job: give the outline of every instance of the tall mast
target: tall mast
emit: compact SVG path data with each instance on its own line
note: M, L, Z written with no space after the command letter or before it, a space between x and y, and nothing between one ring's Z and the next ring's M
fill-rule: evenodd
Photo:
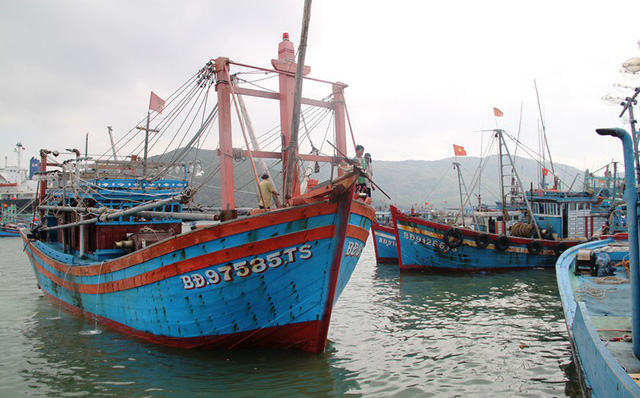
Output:
M507 208L506 207L506 202L503 177L504 179L503 166L503 155L507 159L512 169L517 182L523 195L522 196L531 220L533 221L533 225L537 236L541 240L541 234L538 226L535 220L532 207L524 191L522 183L514 167L513 158L512 158L504 140L503 134L503 130L496 129L495 132L498 139L499 153L501 188L504 223L503 225L506 232L506 223L509 217ZM504 154L503 151L503 146L504 148Z
M546 135L546 130L543 116L542 113L536 80L534 78L534 85L536 93L537 101L539 112L542 130L543 140L543 150L542 152L544 155L545 149L549 156L549 160L552 173L554 177L554 184L553 189L559 189L556 185L557 182L555 177L556 175L553 162Z
M107 126L109 136L114 159L116 161L118 160L117 155L116 149L113 138L112 131L112 126Z
M286 151L285 162L284 199L287 200L299 192L299 188L297 172L298 136L300 117L302 87L303 79L304 65L306 54L307 40L309 27L311 6L311 0L305 0L303 19L296 71L294 96L293 101L293 109L290 138Z
M221 183L221 203L223 218L227 219L234 218L235 205L234 188L233 158L231 114L231 90L230 85L231 81L227 66L230 60L224 57L215 58L216 85L216 89L218 96L218 114L219 136L220 173Z

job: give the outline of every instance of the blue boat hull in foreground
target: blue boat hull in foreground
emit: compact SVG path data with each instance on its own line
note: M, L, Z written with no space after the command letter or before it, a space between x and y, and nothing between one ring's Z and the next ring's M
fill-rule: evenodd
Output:
M640 374L640 361L633 355L631 339L631 287L622 262L611 261L614 265L619 264L613 277L600 277L581 272L576 276L576 264L579 252L580 258L589 257L591 253L597 256L607 253L605 259L613 257L611 250L621 244L613 239L591 242L573 247L561 255L556 266L557 279L575 363L578 365L582 387L586 395L598 397L614 396L619 397L640 397L640 388L637 384ZM628 259L628 245L625 252Z

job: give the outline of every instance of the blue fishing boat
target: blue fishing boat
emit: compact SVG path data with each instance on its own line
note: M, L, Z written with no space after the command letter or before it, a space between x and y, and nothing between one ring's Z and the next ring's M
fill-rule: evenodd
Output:
M638 254L639 250L637 208L638 202L633 141L626 131L616 128L596 130L599 134L613 136L622 139L624 150L628 233L620 233L573 247L562 254L557 261L556 274L574 360L578 368L583 391L586 396L603 397L640 397L640 299Z
M389 226L374 222L371 226L371 232L374 244L375 254L377 263L386 264L398 264L398 255L395 232L393 228Z
M540 190L525 192L504 139L504 130L495 129L493 137L498 141L502 202L494 209L480 209L472 213L472 223L465 224L465 215L460 212L462 222L455 224L428 220L418 216L404 214L392 206L392 216L398 251L398 261L401 269L452 271L460 272L541 267L553 267L559 255L568 248L588 239L593 228L599 228L606 222L607 212L592 212L593 205L599 200L592 194L559 193L555 190ZM584 225L587 221L589 228L568 228L564 226ZM508 186L505 180L507 168L511 171L508 180L512 185ZM461 186L461 206L464 203ZM569 211L577 208L581 211Z
M136 129L144 132L144 153L118 158L123 149L113 147L113 154L101 160L77 155L62 162L53 151L42 149L38 211L40 222L32 231L22 230L22 238L38 284L46 296L63 307L125 333L165 345L188 348L287 347L314 353L324 351L333 307L350 278L366 243L375 209L354 197L354 184L361 171L357 167L347 173L337 167L343 153L347 153L344 84L308 78L304 80L330 86L330 95L321 100L301 97L302 77L309 73L302 50L296 64L293 45L285 33L271 68L252 67L220 57L210 61L182 88L165 102L153 92L145 125ZM210 176L185 160L185 148L169 153L169 161L160 162L147 156L154 139L165 130L193 126L196 131L188 145L201 142L217 120L220 162L211 166ZM262 209L239 207L235 198L242 187L234 186L234 166L250 160L249 172L258 188L259 178L254 158L282 160L283 207L269 209L269 192L256 188ZM336 151L325 155L316 148L309 154L303 154L297 138L301 104L330 113L329 123L333 126ZM247 126L243 96L270 100L280 105L274 116L280 126L277 151L257 146ZM198 190L213 178L220 178L220 204L214 212L188 211ZM333 178L305 192L304 162L325 162L331 167ZM259 90L241 78L243 72L274 76L280 90ZM231 128L234 107L245 140L242 148L233 147ZM184 108L192 121L173 123L178 111ZM155 129L150 114L166 114ZM183 222L198 221L196 225L183 233ZM210 91L217 106L207 108Z
M3 225L5 224L1 225L0 226L0 237L19 237L20 233L19 228L15 225L9 224Z

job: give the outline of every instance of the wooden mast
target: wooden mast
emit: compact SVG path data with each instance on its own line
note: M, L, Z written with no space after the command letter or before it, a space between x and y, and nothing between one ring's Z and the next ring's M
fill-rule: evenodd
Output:
M229 59L224 57L220 57L215 60L215 71L217 76L216 83L216 89L218 96L219 141L220 170L221 184L221 204L222 209L221 213L223 221L234 218L237 214L235 210L233 158L231 119L231 79L228 72L227 66Z
M305 0L301 37L299 48L298 60L296 68L295 83L295 87L293 99L293 103L291 128L289 140L286 150L284 161L285 168L284 179L284 199L287 200L300 192L298 177L297 157L298 153L298 136L300 117L301 99L303 78L304 66L310 17L311 4L311 0Z

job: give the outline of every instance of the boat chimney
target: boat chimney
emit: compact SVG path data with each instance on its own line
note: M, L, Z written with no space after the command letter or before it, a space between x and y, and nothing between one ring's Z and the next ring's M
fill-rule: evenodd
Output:
M295 62L295 53L293 43L289 39L289 35L286 31L283 35L282 40L279 44L278 49L278 60L291 62ZM295 72L295 66L292 71Z

